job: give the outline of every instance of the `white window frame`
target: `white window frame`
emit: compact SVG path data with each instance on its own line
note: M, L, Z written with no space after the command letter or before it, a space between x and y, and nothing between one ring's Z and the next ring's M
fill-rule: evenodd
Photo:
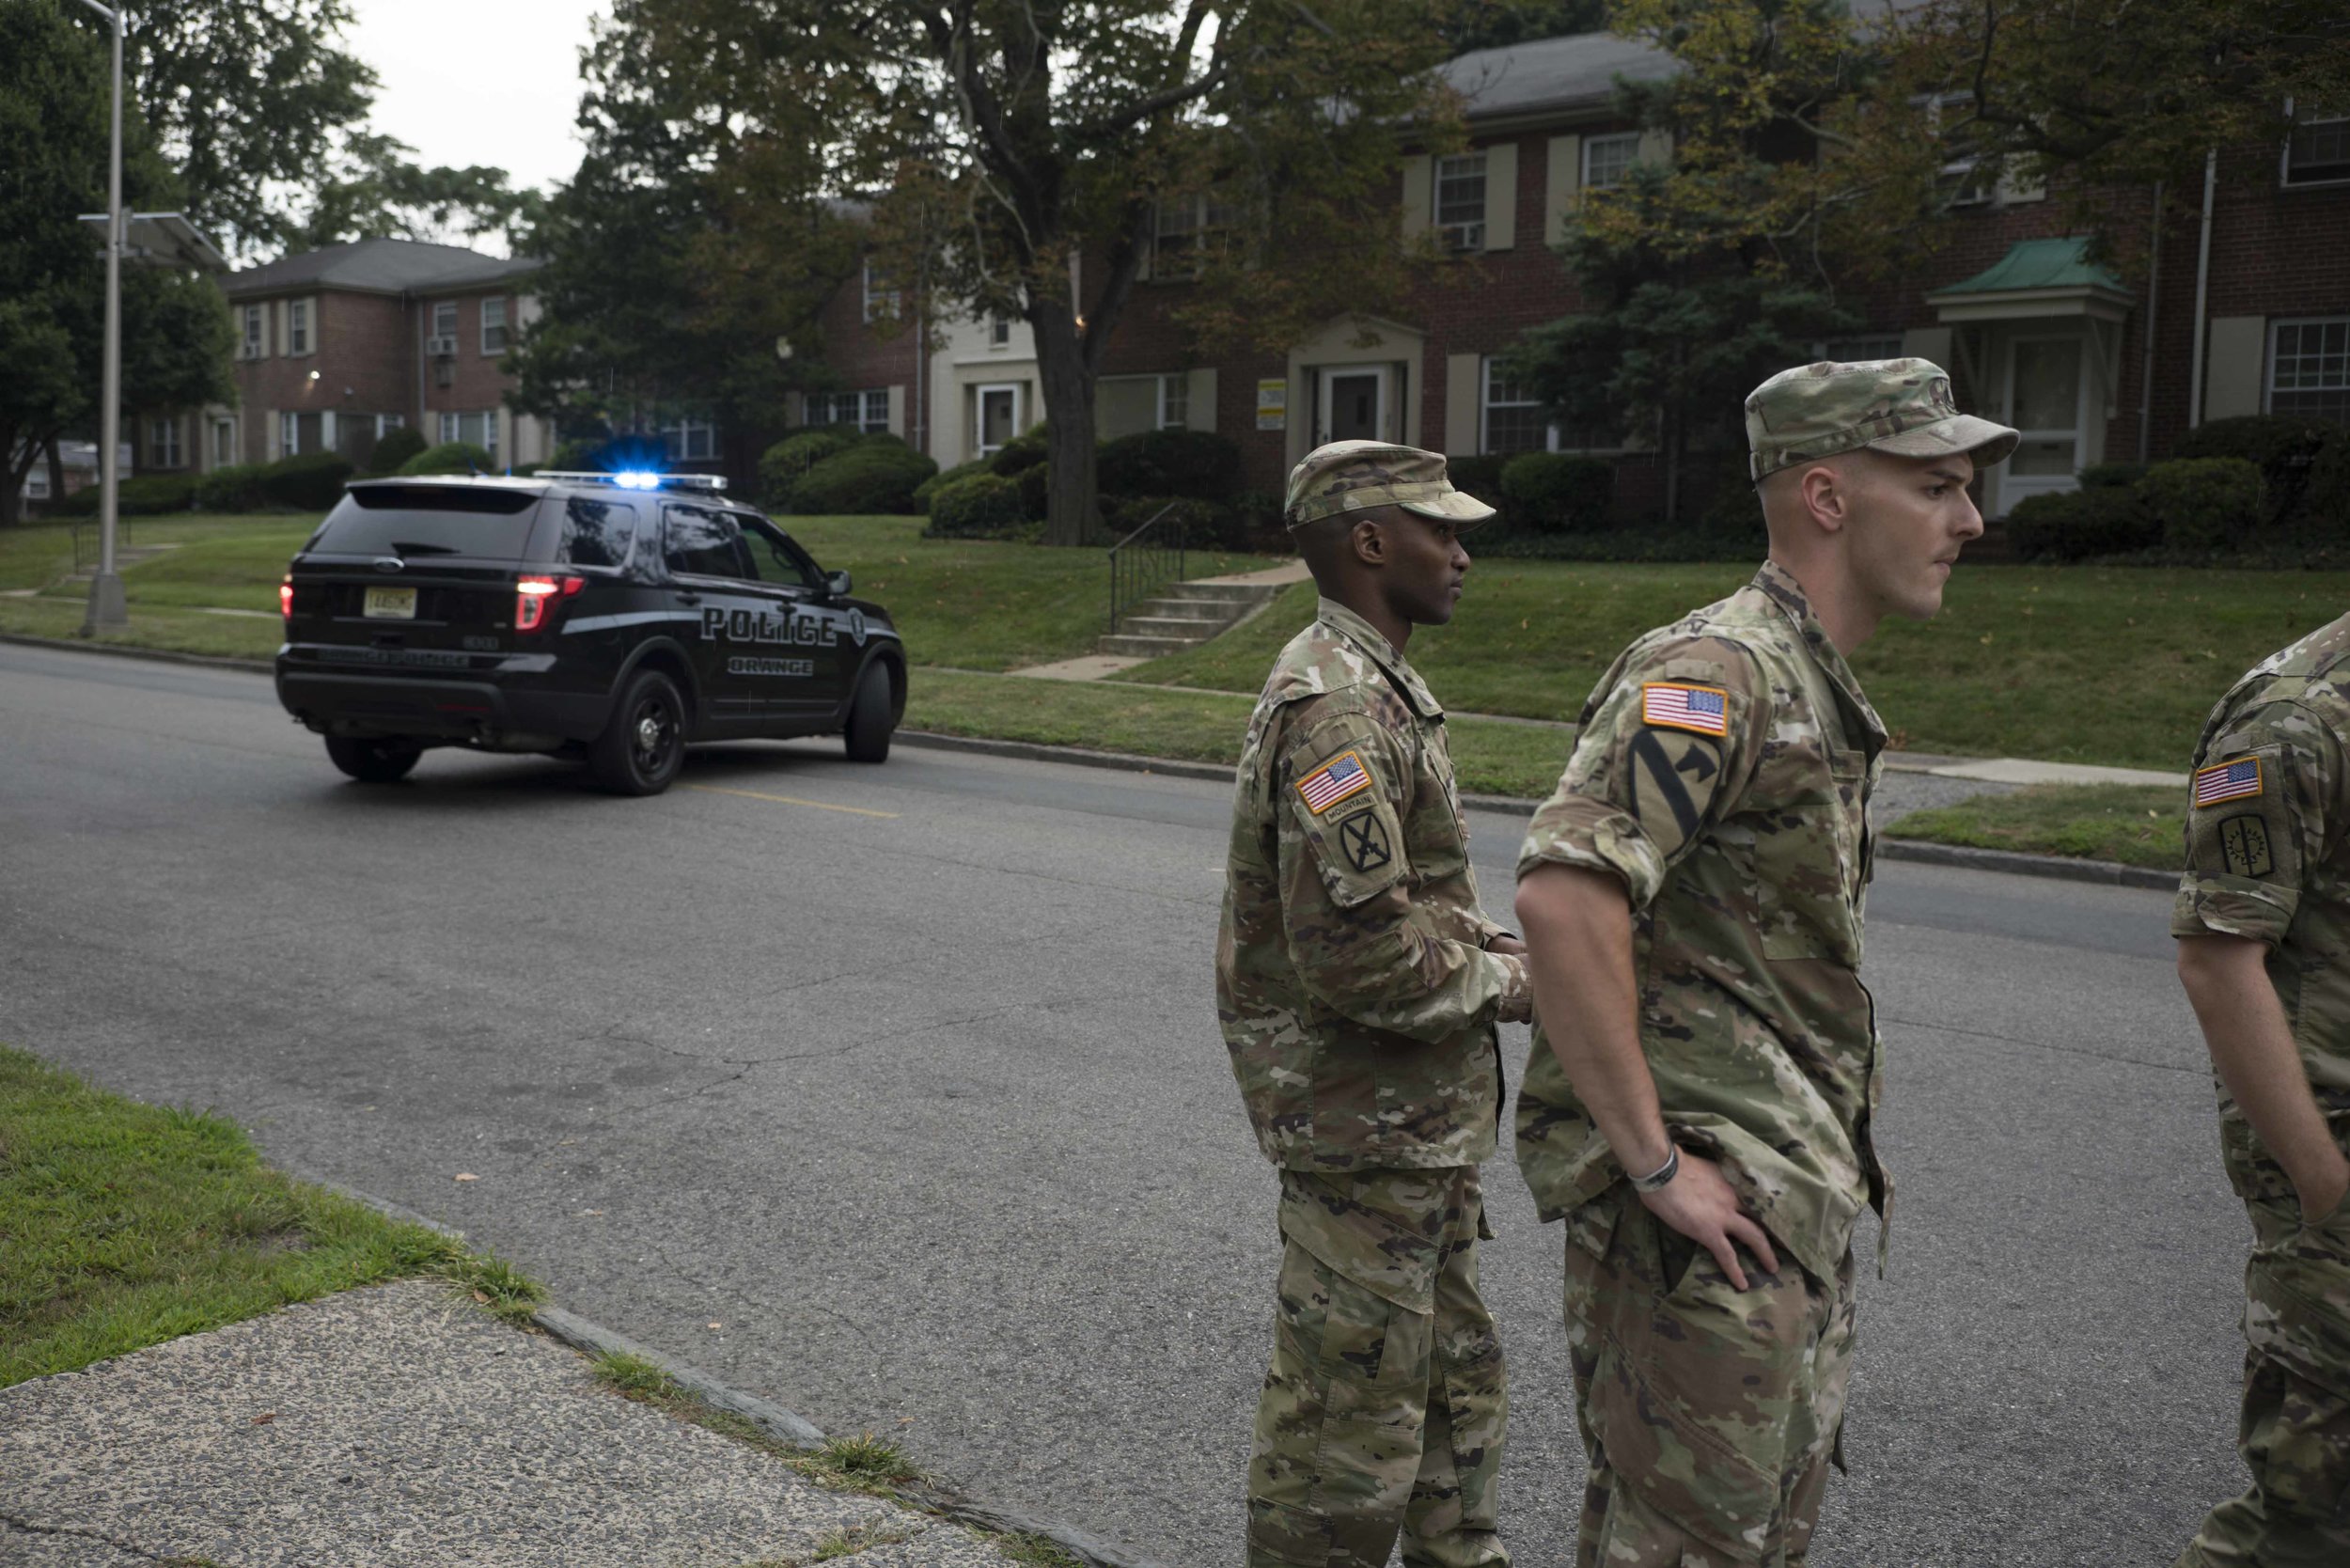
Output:
M991 351L1009 349L1011 337L1011 321L1010 317L999 313L991 313L987 319L987 346Z
M1497 401L1494 395L1499 368L1497 355L1482 356L1480 368L1478 449L1480 454L1495 452L1491 430L1491 416L1494 409L1541 408L1541 400L1528 397ZM1521 448L1557 451L1559 432L1555 422L1546 422L1543 446L1539 448Z
M989 456L1000 449L1003 444L986 445L983 439L986 424L985 412L988 396L993 393L1009 393L1011 400L1010 439L1016 439L1025 428L1025 387L1020 382L979 384L973 387L973 421L971 449L975 458Z
M1368 374L1376 376L1377 393L1374 410L1373 440L1385 440L1394 413L1394 366L1383 363L1324 365L1316 368L1316 432L1320 443L1338 439L1332 435L1335 381Z
M2090 402L2096 371L2089 357L2093 341L2084 330L2060 330L2016 332L2006 343L2003 405L2007 422L2018 429L2025 442L2068 437L2073 444L2075 459L2072 470L2064 475L2018 475L2013 471L2013 457L2001 460L1998 504L2007 509L2027 495L2078 489L2078 470L2087 465L2092 416ZM2076 405L2070 430L2053 429L2024 430L2017 424L2016 374L2018 350L2029 343L2058 342L2071 345L2079 358L2076 372Z
M713 422L682 416L673 423L662 427L659 433L663 441L666 460L673 463L714 461L717 455L716 428Z
M432 308L432 324L431 337L454 338L457 333L460 311L458 302L450 300L434 302Z
M290 357L306 357L311 353L312 336L308 298L288 300L287 305L287 335L286 356Z
M1188 429L1189 380L1186 372L1177 372L1157 376L1158 389L1156 417L1157 429Z
M1611 188L1623 182L1631 168L1638 163L1642 136L1639 131L1586 135L1581 144L1578 176L1581 188L1586 190ZM1603 150L1612 153L1621 149L1625 154L1607 178L1599 178L1594 166L1600 162L1595 155Z
M1435 233L1447 249L1456 252L1474 252L1485 249L1485 214L1488 205L1489 165L1485 151L1481 150L1438 157L1432 161L1431 217ZM1475 218L1446 218L1445 188L1448 180L1472 180L1476 181ZM1468 206L1465 198L1456 198L1456 210Z
M504 354L508 347L507 300L502 295L481 298L478 308L479 352L483 356L495 356ZM496 313L495 321L492 318L493 306ZM495 342L492 340L492 332L495 332Z
M454 411L441 411L437 416L437 425L438 436L435 445L444 445L460 440L460 416Z
M299 416L297 411L281 411L279 415L278 456L282 458L299 455Z
M899 315L899 290L893 282L878 272L869 258L862 263L862 321L870 323L883 320L893 320Z
M808 395L806 423L810 426L853 425L865 434L888 433L889 388L882 387Z
M2350 316L2279 318L2269 322L2265 356L2267 361L2263 380L2263 412L2275 413L2274 398L2280 390L2290 397L2310 393L2341 393L2350 401ZM2285 328L2307 329L2338 329L2342 342L2341 379L2333 384L2278 386L2278 377L2283 359L2282 343ZM2335 357L2330 345L2322 342L2316 354L2295 353L2296 360L2310 358L2323 360Z
M1235 206L1204 193L1153 205L1152 245L1152 277L1158 281L1190 281L1199 276L1204 264L1202 259L1210 237L1231 227ZM1168 242L1172 239L1185 243L1170 250ZM1170 213L1184 221L1169 224Z
M393 431L404 428L404 414L379 414L375 416L375 435L379 439Z
M161 469L178 469L183 467L180 422L176 416L150 417L149 432L149 450L151 466Z
M2350 183L2350 173L2324 179L2296 180L2293 176L2295 136L2305 129L2322 126L2342 127L2341 134L2350 139L2350 107L2339 112L2310 112L2305 119L2289 99L2286 105L2288 130L2280 152L2280 185L2285 188L2297 189L2326 188ZM2350 166L2350 154L2346 154L2342 164Z
M215 468L232 465L238 461L237 424L235 416L217 416L210 422L212 444L212 464Z
M267 353L267 329L268 310L265 304L255 303L243 306L243 318L240 357L249 360L263 358Z

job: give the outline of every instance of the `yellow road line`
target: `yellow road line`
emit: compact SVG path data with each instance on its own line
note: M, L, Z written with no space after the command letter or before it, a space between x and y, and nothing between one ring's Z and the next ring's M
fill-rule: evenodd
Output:
M793 796L724 788L698 784L685 784L685 789L769 802L800 806L833 811L884 819L897 819L900 813L832 804Z

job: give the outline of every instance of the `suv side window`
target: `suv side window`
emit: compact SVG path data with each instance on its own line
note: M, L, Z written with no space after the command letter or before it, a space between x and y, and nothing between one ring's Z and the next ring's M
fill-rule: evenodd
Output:
M723 513L681 506L665 507L665 558L671 572L682 574L737 578L748 575L741 550L738 529L732 518Z
M747 517L741 519L745 545L756 575L762 581L816 589L824 588L824 581L814 561L781 531L762 519Z
M637 516L635 508L628 503L599 498L574 497L568 501L563 519L558 558L563 564L617 568L627 566L634 543Z

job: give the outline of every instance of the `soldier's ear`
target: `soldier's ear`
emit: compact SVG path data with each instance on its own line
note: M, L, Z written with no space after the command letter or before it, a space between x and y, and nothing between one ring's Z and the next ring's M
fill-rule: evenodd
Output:
M1371 514L1357 517L1350 528L1349 542L1351 552L1357 560L1368 566L1383 566L1386 560L1386 533L1380 519Z

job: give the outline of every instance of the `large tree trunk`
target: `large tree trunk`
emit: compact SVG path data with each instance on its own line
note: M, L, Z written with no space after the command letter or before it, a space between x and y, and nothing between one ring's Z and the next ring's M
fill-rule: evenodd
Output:
M0 525L13 525L22 520L22 487L39 451L39 444L28 438L20 445L14 431L9 431L0 442Z
M1096 532L1095 372L1089 362L1083 332L1070 315L1066 302L1044 300L1031 313L1043 404L1048 424L1047 450L1050 468L1045 542L1058 545L1081 545Z
M65 472L61 458L59 437L53 431L43 444L50 480L50 494L53 505L65 497Z

